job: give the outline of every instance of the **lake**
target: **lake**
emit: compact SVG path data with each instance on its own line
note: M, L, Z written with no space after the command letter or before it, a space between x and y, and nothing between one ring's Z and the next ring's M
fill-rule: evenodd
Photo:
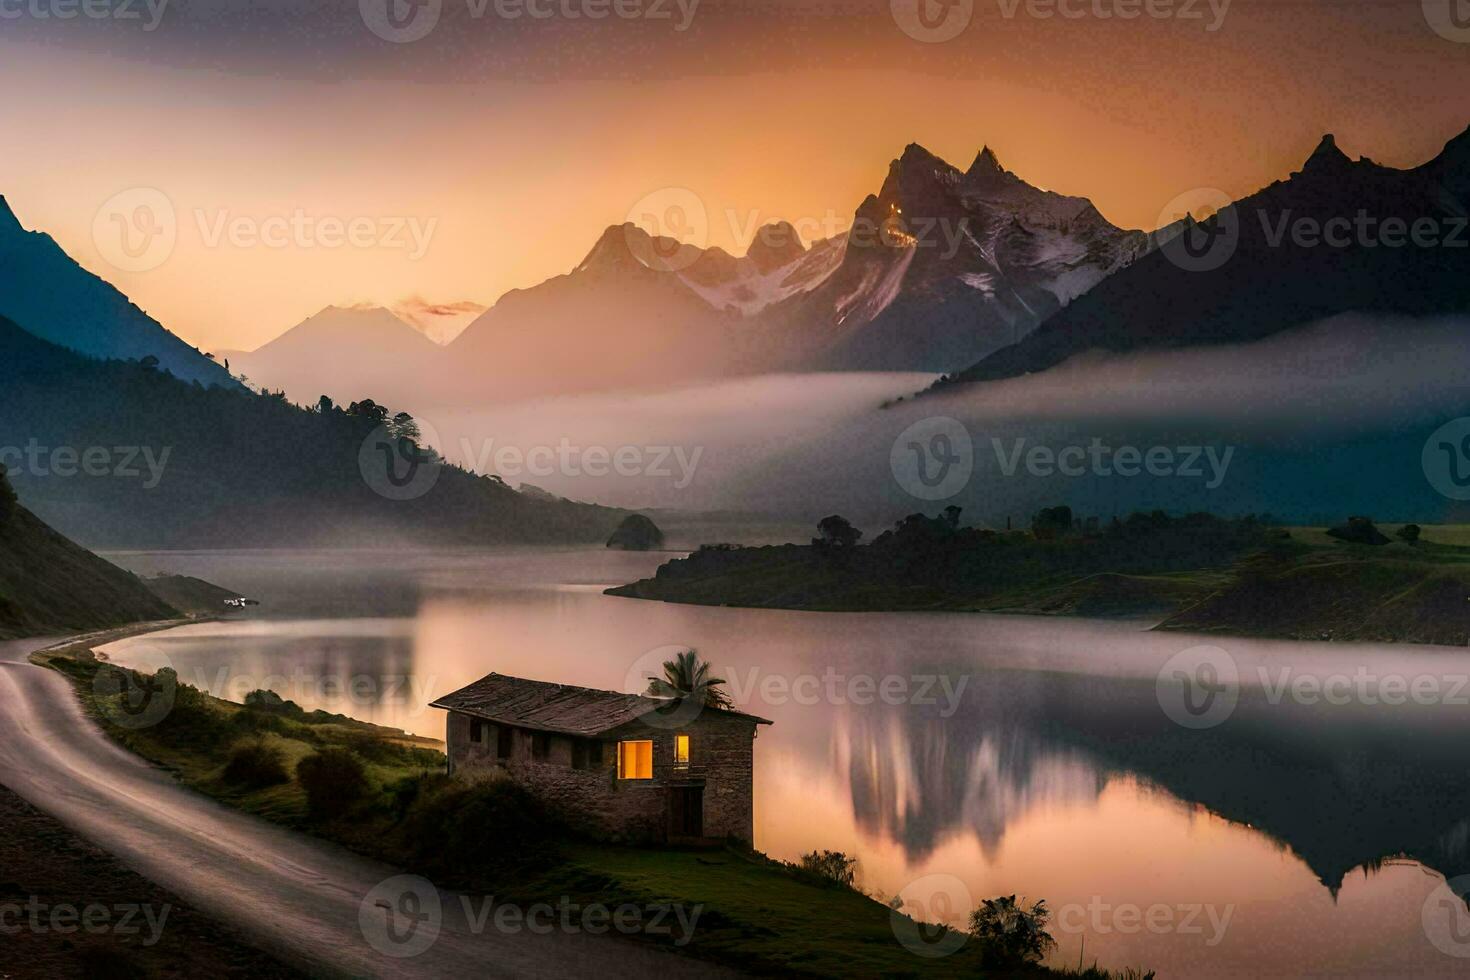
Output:
M667 557L583 549L439 552L175 552L108 555L136 572L193 574L262 601L249 614L113 644L107 655L140 669L172 665L184 680L231 699L265 686L299 703L442 739L445 716L427 703L492 671L601 689L640 689L673 647L696 647L726 680L739 708L774 721L756 741L756 847L784 860L814 849L842 850L859 857L859 884L925 919L958 921L981 899L1014 893L1049 903L1058 944L1053 963L1149 967L1164 977L1464 977L1470 966L1470 915L1460 897L1470 890L1469 651L1436 648L1273 642L1149 632L1147 623L959 614L828 614L679 606L605 597L601 589L647 576ZM1181 716L1167 677L1201 657L1238 673L1239 686L1212 700L1208 686Z

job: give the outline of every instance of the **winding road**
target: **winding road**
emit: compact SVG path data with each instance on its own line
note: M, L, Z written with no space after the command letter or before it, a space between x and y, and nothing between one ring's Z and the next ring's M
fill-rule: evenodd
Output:
M314 975L365 977L703 977L727 975L719 968L616 937L557 927L545 914L530 924L497 929L494 915L484 918L484 900L426 888L428 883L403 882L395 869L233 810L178 785L171 777L111 742L84 713L67 678L28 662L28 654L54 644L56 640L34 639L0 643L0 782L156 883L180 895L200 911L232 925L272 953Z

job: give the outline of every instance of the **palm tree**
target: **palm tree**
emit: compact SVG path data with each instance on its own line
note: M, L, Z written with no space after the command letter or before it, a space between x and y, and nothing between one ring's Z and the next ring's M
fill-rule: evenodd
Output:
M663 677L649 677L648 695L662 699L683 699L692 698L705 707L721 709L733 708L733 700L720 686L726 683L724 679L710 676L711 664L701 660L694 648L676 655L675 659L663 663Z

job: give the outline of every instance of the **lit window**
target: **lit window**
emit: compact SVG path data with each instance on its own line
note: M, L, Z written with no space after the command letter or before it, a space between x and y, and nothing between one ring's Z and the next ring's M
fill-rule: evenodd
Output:
M625 741L618 744L618 774L620 779L653 779L652 757L653 741Z
M677 766L688 766L690 758L690 736L681 734L676 736L675 741L675 756L674 761Z

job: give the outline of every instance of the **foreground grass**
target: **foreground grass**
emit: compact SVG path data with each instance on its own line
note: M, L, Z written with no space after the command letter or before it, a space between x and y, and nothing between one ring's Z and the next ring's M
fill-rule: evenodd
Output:
M1081 976L1106 980L1110 975L1094 969L1078 975L1033 966L997 974L982 969L982 951L973 940L951 956L928 960L903 947L894 934L892 909L868 896L748 850L688 851L623 847L583 841L565 832L520 788L504 782L469 785L443 776L444 758L428 741L338 716L279 706L245 706L215 699L186 686L178 686L172 711L156 725L138 730L113 724L121 701L105 681L119 673L141 684L147 679L96 660L90 646L112 637L99 637L38 656L36 660L71 677L87 710L114 740L173 773L183 784L254 815L329 840L426 877L443 887L505 901L681 907L699 911L693 932L642 936L645 940L761 975L837 977ZM313 812L299 777L256 788L230 782L227 766L241 744L274 748L290 773L301 760L328 750L349 750L361 763L367 780L362 795L338 811Z

